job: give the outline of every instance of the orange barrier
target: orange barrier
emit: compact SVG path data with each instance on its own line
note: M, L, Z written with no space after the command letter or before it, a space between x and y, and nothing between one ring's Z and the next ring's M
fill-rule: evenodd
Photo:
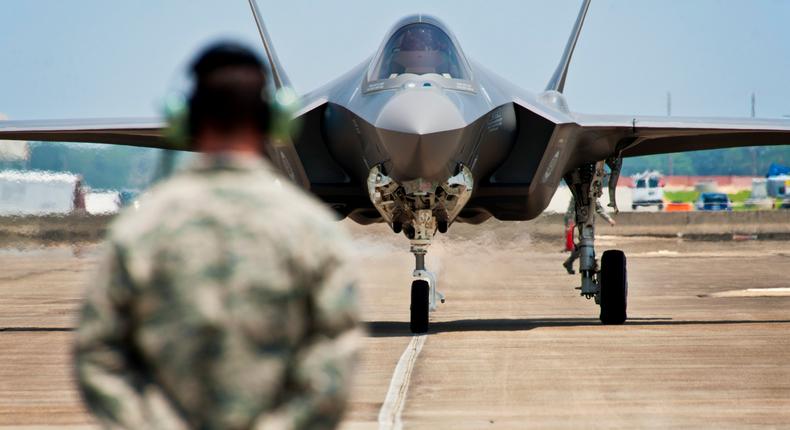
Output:
M568 252L573 251L575 245L573 238L575 225L572 221L566 229L565 240L565 251Z
M691 203L676 203L672 202L665 205L665 212L685 212L692 211L693 207Z

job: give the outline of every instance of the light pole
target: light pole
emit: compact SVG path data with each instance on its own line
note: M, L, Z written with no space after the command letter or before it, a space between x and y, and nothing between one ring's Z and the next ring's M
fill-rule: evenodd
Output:
M671 92L667 92L666 97L666 102L667 116L671 118L672 112L672 101ZM671 152L668 156L668 176L673 176L673 155Z

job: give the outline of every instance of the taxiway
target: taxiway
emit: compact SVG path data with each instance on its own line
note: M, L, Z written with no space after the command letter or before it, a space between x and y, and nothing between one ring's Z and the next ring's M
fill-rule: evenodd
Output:
M417 339L409 333L407 320L411 261L406 241L379 228L352 227L360 252L362 307L369 334L365 339L350 406L342 429L397 428L661 428L782 427L790 424L790 302L786 270L790 257L786 241L694 242L679 239L601 236L598 249L623 248L629 256L629 323L618 327L599 325L596 306L573 290L578 278L563 273L561 243L533 240L526 224L512 224L502 228L475 229L458 226L431 247L427 265L437 272L447 300L432 317L431 334ZM71 343L83 286L89 282L97 261L96 245L0 250L0 380L0 426L92 427L74 387L70 359Z

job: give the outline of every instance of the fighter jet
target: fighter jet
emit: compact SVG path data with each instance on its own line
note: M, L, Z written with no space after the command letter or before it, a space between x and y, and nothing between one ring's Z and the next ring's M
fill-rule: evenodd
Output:
M425 268L425 256L434 237L457 223L479 224L491 217L507 221L531 220L541 214L564 179L575 198L576 223L580 239L580 294L600 305L600 320L605 324L623 324L627 317L627 278L625 253L612 249L595 258L595 202L602 194L607 174L611 202L624 157L739 146L790 144L790 120L774 120L589 115L573 112L563 92L572 58L591 0L584 0L558 66L543 92L533 93L517 87L467 57L450 29L434 16L411 15L396 23L373 55L332 82L302 97L292 118L301 124L299 130L272 143L269 156L284 174L334 208L338 214L362 224L385 223L408 240L416 261L411 290L410 327L415 334L429 331L429 312L445 299L437 290L437 279ZM70 142L94 142L166 148L162 120L137 120L0 122L0 139L44 140ZM290 85L254 0L248 1L260 33L264 52L270 64L273 90L285 91Z

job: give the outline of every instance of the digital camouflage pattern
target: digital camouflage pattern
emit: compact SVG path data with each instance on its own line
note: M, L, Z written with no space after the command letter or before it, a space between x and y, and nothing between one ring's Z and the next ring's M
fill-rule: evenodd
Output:
M569 202L569 205L563 218L566 226L570 225L570 223L575 222L576 211L575 210L575 198L572 196ZM595 201L595 209L596 213L609 223L613 222L613 218L605 211L597 198Z
M350 243L328 209L276 174L263 159L204 155L193 167L154 187L137 212L127 210L114 223L109 234L106 256L95 284L90 286L80 323L76 348L77 378L86 403L103 425L110 428L163 429L334 428L344 411L359 334L354 280L346 264Z
M580 257L581 251L576 240L568 258L563 263L563 265L569 274L575 274L573 267L574 262ZM569 205L564 216L564 223L567 229L571 224L575 223L576 217L575 197L573 195L569 201ZM614 220L605 210L600 203L598 199L595 199L595 209L596 213L611 225L614 225Z

